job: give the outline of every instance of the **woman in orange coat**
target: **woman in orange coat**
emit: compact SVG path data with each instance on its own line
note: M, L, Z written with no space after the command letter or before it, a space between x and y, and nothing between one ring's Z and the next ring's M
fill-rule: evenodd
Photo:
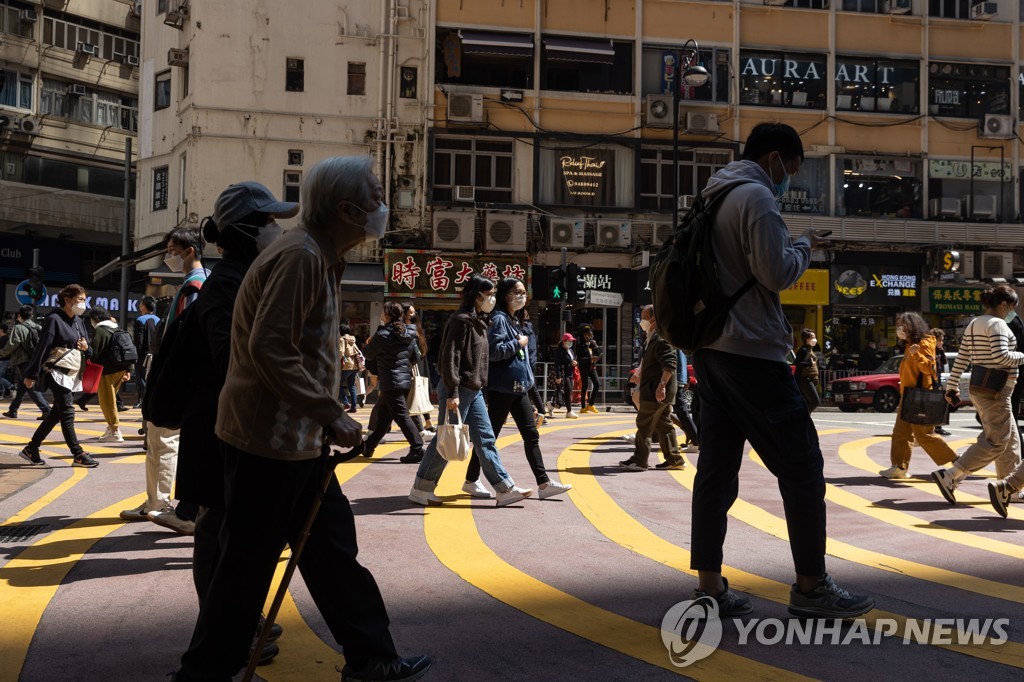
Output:
M929 328L920 315L908 311L896 317L896 337L906 344L906 351L900 367L900 377L901 391L908 387L917 386L920 378L922 388L930 388L938 379L936 372L936 338L929 333ZM896 410L896 419L891 438L891 467L879 472L881 476L891 479L906 479L912 450L911 437L923 448L936 464L943 466L956 460L957 455L942 438L933 433L934 427L908 423L900 417L900 409Z

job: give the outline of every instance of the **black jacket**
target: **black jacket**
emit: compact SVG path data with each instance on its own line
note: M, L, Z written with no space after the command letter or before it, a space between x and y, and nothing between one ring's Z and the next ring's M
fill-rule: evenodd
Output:
M486 386L489 368L489 350L487 336L487 321L473 312L460 310L451 317L446 325L441 345L438 366L438 371L450 397L456 397L459 386L474 390L479 390Z
M367 363L376 367L376 373L379 378L381 390L408 390L412 384L412 365L419 362L420 357L417 334L402 325L401 332L396 324L392 322L379 328L365 347L363 352Z
M574 350L578 350L578 364L591 366L599 361L601 357L601 352L600 347L594 339L588 342L581 340L574 346Z
M89 335L82 318L78 316L68 317L61 308L50 312L45 319L39 341L32 358L24 372L24 376L29 379L38 380L43 364L53 348L74 348L80 338L88 339ZM91 349L85 352L86 357L91 356Z
M553 358L556 378L563 379L572 379L574 373L572 363L576 358L575 343L572 350L568 350L560 343L555 350Z

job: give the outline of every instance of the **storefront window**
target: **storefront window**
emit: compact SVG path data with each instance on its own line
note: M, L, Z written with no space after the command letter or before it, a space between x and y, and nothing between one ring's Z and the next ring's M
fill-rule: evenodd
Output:
M827 214L828 210L829 158L806 158L803 163L797 175L792 177L790 189L780 200L780 208L783 212L794 213Z
M930 159L928 168L929 176L930 217L937 219L984 221L999 221L1004 216L1013 216L1012 165L1008 162L1000 165L999 159L974 159L973 179L970 160Z
M837 212L838 216L908 218L923 218L922 165L920 160L901 158L897 159L865 157L839 159L842 171L837 179Z
M633 150L629 147L605 144L588 146L584 143L569 145L563 141L555 142L541 142L538 173L539 183L539 201L544 204L575 206L607 206L632 207L634 198Z
M740 103L748 105L779 106L799 108L826 109L827 68L825 55L743 51L740 57Z
M912 61L880 60L857 58L838 57L836 61L836 109L841 111L892 112L915 114L919 109L919 63Z
M979 119L987 113L996 114L1010 114L1010 68L1006 66L975 64L960 64L940 62L931 62L929 66L929 113L933 115Z
M710 78L706 84L698 88L684 85L680 93L681 100L727 103L729 99L729 70L730 50L722 48L699 49L697 61L693 63L703 66L709 72ZM673 66L670 60L674 59L679 46L663 46L661 47L644 47L642 55L642 94L672 95L671 85L673 74Z
M638 192L639 191L638 207L646 209L671 210L673 197L672 184L672 149L668 147L651 147L642 147ZM708 180L713 174L732 161L732 151L727 149L702 149L679 152L679 196L696 195L706 186Z
M533 36L528 34L500 33L484 33L438 28L435 46L436 61L435 70L437 82L444 83L513 88L533 88L534 53Z

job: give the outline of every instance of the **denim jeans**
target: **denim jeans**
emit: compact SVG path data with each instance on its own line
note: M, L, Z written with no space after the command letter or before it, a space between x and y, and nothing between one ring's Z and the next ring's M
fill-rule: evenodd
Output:
M503 466L495 444L495 436L481 391L466 388L458 387L459 409L463 423L468 424L475 453L480 460L482 469L488 481L499 492L504 492L514 487L514 482ZM420 491L433 492L448 462L437 452L437 435L431 441L419 466L413 487ZM449 415L445 405L449 394L442 381L437 388L439 408L439 426L448 422Z
M357 393L355 385L358 370L342 370L340 384L340 397L344 402L346 398L350 408L355 408L357 405Z
M691 545L691 569L721 573L728 512L738 496L740 467L743 460L745 442L749 441L769 470L777 479L784 506L792 554L797 575L818 576L825 574L826 513L822 455L816 429L787 363L759 359L703 348L695 353L694 368L699 380L697 387L700 398L700 448L692 500Z
M527 394L518 394L489 391L487 395L488 417L497 438L507 418L511 414L522 439L525 453L533 474L538 485L547 484L550 480L546 470L540 446L540 438L533 412L533 407ZM471 457L467 468L466 481L476 482L479 478L480 466L478 457Z

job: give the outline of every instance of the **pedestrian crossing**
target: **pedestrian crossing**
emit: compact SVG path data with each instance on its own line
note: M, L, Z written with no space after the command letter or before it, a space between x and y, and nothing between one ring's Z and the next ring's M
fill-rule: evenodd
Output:
M509 609L536 622L541 631L566 633L639 665L649 666L650 675L704 680L739 679L791 680L815 677L798 658L771 650L739 648L728 638L712 656L683 669L672 665L659 633L660 616L676 601L686 599L695 584L687 542L689 509L697 454L686 470L607 476L607 467L623 457L606 451L627 447L618 437L633 431L630 415L603 414L570 422L550 421L541 431L548 467L573 488L566 496L542 503L528 499L525 510L494 510L493 504L462 495L461 464L449 465L436 493L447 501L442 507L423 509L402 504L403 528L452 577L445 582L476 591L493 601L495 610ZM945 504L930 480L874 481L888 454L888 438L872 435L878 428L853 427L820 429L826 456L827 503L831 521L827 549L830 565L837 561L882 584L887 580L909 582L928 595L939 595L953 603L977 599L1004 612L1024 602L1024 579L1019 578L1024 549L1017 523L1005 524L999 532L968 532L954 522L961 518L995 517L986 499L970 494L970 481L958 491L958 508ZM4 623L0 682L19 680L40 625L59 614L50 611L70 572L101 542L132 534L134 528L117 519L118 511L141 504L143 495L120 497L141 485L107 490L107 503L28 543L0 563L0 623ZM754 596L756 609L776 613L789 601L788 575L768 568L788 561L788 529L779 505L767 505L763 491L772 481L753 450L741 476L741 493L729 516L741 525L729 530L757 543L771 559L762 570L749 556L723 569L733 589ZM649 564L651 576L674 575L675 600L652 602L646 610L624 612L580 587L571 558L552 563L500 538L509 513L516 528L527 527L535 510L547 536L570 545L599 542L609 558L605 574L593 579L632 580L617 569ZM141 440L101 447L84 440L103 431L87 422L77 426L88 451L103 462L97 470L74 469L59 434L44 445L43 453L54 467L50 477L0 503L3 525L22 524L46 515L68 495L82 495L90 485L106 485L105 465L114 464L143 481ZM287 632L279 659L257 673L270 682L335 678L344 659L317 621L319 617L302 587L296 585L278 617ZM410 486L414 468L393 464L408 446L400 441L381 444L373 460L357 459L338 466L337 477L350 498L403 497ZM1011 626L1011 641L998 645L979 643L932 644L928 646L1008 673L1024 668L1024 638ZM879 599L879 607L865 618L869 630L888 619L904 625L933 615L934 607L922 609L916 602ZM872 539L877 536L919 537L948 554L964 557L956 566L915 549L920 545L908 539L906 554L883 550ZM659 499L670 499L679 511L678 522L666 524L646 512L637 489L656 487ZM14 454L36 424L0 422L0 451ZM521 438L506 431L497 444L507 462L521 459ZM922 453L914 452L922 472L935 467ZM371 562L378 548L363 541L363 554ZM1024 509L1011 507L1010 522L1024 519ZM746 492L748 476L761 486ZM971 441L949 441L958 450ZM384 589L389 603L394 590Z

